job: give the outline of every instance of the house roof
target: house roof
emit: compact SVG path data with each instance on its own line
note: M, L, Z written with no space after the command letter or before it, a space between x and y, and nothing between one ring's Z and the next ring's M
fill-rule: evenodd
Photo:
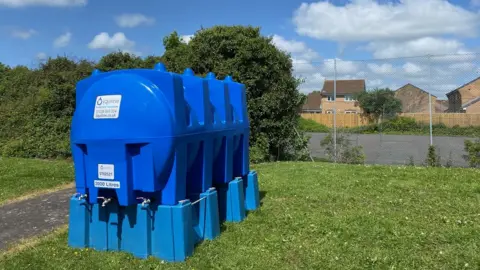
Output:
M305 110L320 110L321 101L322 97L321 93L317 91L318 92L313 92L309 94L308 94L306 102L303 106L302 109Z
M395 91L395 92L401 90L402 90L409 86L417 89L427 94L428 94L430 93L410 83L407 83L407 84L401 87L396 90ZM436 97L438 97L432 94L431 95L431 96Z
M480 79L480 77L478 77L476 78L471 81L466 83L455 89L451 91L446 94L447 98L449 96L460 89L461 88L462 88Z
M474 98L470 100L463 104L462 105L462 109L464 109L471 105L472 105L478 102L479 100L480 102L480 97L475 97L477 98Z
M365 91L366 89L365 84L365 80L361 79L362 80L337 80L336 83L336 94L339 95L349 94L353 94ZM334 90L334 81L332 80L325 80L325 82L322 90L322 94L333 94Z
M434 107L435 108L435 112L439 113L444 112L448 109L448 100L436 100L436 103Z

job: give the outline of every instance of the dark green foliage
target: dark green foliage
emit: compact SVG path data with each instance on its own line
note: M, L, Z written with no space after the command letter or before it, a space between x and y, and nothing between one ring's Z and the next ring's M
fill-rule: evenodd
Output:
M139 57L132 54L121 52L117 52L115 53L111 53L101 58L100 62L96 66L96 68L104 72L109 71L120 69L142 68L144 65L143 59ZM147 67L152 68L153 66Z
M344 132L337 132L336 137L336 145L335 147L333 132L330 132L321 142L321 146L325 148L325 152L327 157L333 162L352 164L363 164L365 161L365 157L362 146L353 146L349 138L349 134Z
M453 165L453 158L452 153L450 150L449 156L444 166L444 167L449 168L453 167L454 163Z
M409 156L408 165L409 166L415 166L414 156L413 158L413 156Z
M315 121L310 119L300 118L299 123L299 129L306 132L311 132L326 133L330 131L330 130L327 126L320 124Z
M428 150L427 156L425 161L425 165L429 167L440 167L441 165L440 157L436 152L436 147L433 145L429 145Z
M76 62L63 56L53 59L49 59L37 69L31 70L25 67L17 67L8 71L0 84L0 119L2 123L0 127L0 154L6 156L28 157L35 158L64 158L70 156L69 139L70 122L75 104L75 86L76 82L90 74L93 69L93 64L84 60Z
M362 109L364 114L371 120L377 122L381 120L386 117L391 117L402 111L402 106L401 101L394 96L394 91L387 88L383 89L375 89L370 91L362 92L356 95L359 105Z
M422 135L428 135L430 129L428 123L416 122L413 118L397 116L389 120L381 123L370 124L370 125L352 128L347 128L350 132L354 133L371 134L376 133L399 134ZM476 137L480 136L480 126L474 127L475 126L467 127L448 127L443 124L434 124L432 127L433 134L436 136L463 136Z
M238 26L219 26L208 29L203 29L197 32L189 44L182 42L176 31L163 39L166 50L163 56L150 56L143 58L128 53L116 52L105 55L97 64L85 60L74 61L66 57L51 58L43 62L35 69L19 66L12 69L0 63L0 143L0 154L7 156L47 158L64 158L70 156L69 139L69 128L75 105L75 86L78 81L90 75L94 68L105 71L134 68L153 68L154 64L161 61L165 63L170 71L181 72L187 67L192 67L197 74L202 76L211 71L216 73L219 79L223 79L227 74L246 85L249 116L251 123L252 161L257 162L276 160L308 160L307 138L295 129L299 121L298 109L306 98L296 90L300 82L292 74L292 62L290 56L278 50L272 43L271 38L261 36L259 28Z
M293 68L290 56L279 50L272 44L271 38L261 36L259 28L239 26L217 26L197 31L188 44L182 42L176 32L165 38L164 43L166 50L163 58L168 69L175 72L182 72L185 68L190 67L199 75L203 76L210 72L214 72L218 79L222 79L227 75L231 75L234 79L246 85L249 117L251 124L251 142L254 146L263 134L268 141L268 156L274 160L297 160L305 158L304 151L305 140L302 134L297 135L294 129L298 124L299 119L298 108L304 103L305 95L301 95L297 89L300 83L292 74Z
M467 153L467 155L465 155L465 159L469 162L469 166L473 168L475 168L479 167L480 163L480 139L478 139L474 141L470 140L465 140L464 143L464 148Z

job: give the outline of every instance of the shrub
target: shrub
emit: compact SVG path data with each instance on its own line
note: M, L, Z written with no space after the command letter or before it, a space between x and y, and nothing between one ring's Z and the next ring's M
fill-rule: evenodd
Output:
M274 45L271 37L261 35L259 28L239 26L217 26L199 30L189 44L182 42L176 31L164 39L165 51L164 56L149 56L144 59L129 53L117 52L103 56L97 64L85 60L75 61L66 57L51 58L40 64L38 68L32 69L22 66L18 66L12 69L0 63L0 131L0 151L3 155L23 157L53 158L70 156L69 141L70 122L75 106L75 86L78 81L90 75L94 67L106 71L128 68L152 68L155 62L164 61L170 71L181 72L187 67L192 67L198 75L203 76L210 71L215 72L220 80L227 75L232 75L234 79L246 85L247 102L250 124L252 155L255 162L275 160L304 160L308 158L308 138L299 130L295 130L299 121L298 109L304 102L305 97L298 90L301 81L293 75L293 67L290 55L280 50Z
M407 117L396 117L383 124L384 130L399 131L405 131L414 130L419 128L419 126L416 122L415 119Z
M325 148L325 152L330 161L334 162L352 164L364 164L365 160L365 156L363 152L363 146L352 146L351 142L349 139L348 133L344 132L337 132L336 137L336 150L335 148L333 134L331 131L321 142L321 146Z
M469 162L469 166L473 168L477 168L480 164L480 139L476 139L475 141L467 140L464 141L464 148L467 153L468 154L463 157Z
M307 132L327 133L331 130L326 126L319 123L311 119L300 118L299 123L299 130Z
M271 160L271 158L269 155L269 143L268 139L264 136L260 136L262 137L259 137L256 144L250 147L250 162L254 163L254 164L258 163L267 162Z
M425 165L429 167L440 167L441 165L440 160L440 156L436 154L436 147L433 145L429 145L428 150L427 156L425 161Z

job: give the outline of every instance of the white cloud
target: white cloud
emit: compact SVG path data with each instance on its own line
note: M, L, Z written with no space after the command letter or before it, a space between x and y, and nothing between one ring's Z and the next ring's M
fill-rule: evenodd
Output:
M393 74L395 71L395 69L392 64L386 63L380 65L378 64L372 63L368 63L367 66L370 70L371 71L376 74L385 74L383 75Z
M384 85L384 84L383 80L379 79L374 79L370 80L366 80L366 85L367 89L375 88L379 88Z
M402 0L395 3L389 2L381 4L373 0L352 0L344 6L338 6L326 1L311 3L302 3L299 8L295 11L293 20L298 34L308 36L313 38L340 41L402 40L414 39L429 36L435 36L447 34L471 36L477 33L476 29L480 22L480 15L444 0Z
M31 6L42 6L59 7L80 6L84 6L87 4L87 0L0 0L0 6L4 6L13 8L17 8Z
M359 67L358 63L350 61L340 60L342 59L337 59L336 68L337 75L341 75L352 74L356 73L359 71ZM323 73L329 75L333 75L335 72L335 68L334 59L327 59L324 64L323 71Z
M54 47L59 48L67 46L70 42L72 35L72 33L68 32L66 32L66 33L56 38L53 43Z
M447 54L468 53L464 48L464 44L457 40L440 38L426 37L402 42L391 41L371 42L367 47L368 50L372 51L375 58L386 58L407 57L427 55L442 55Z
M304 59L300 59L294 58L292 60L293 67L296 73L311 73L315 72L316 68L318 70L311 62Z
M457 63L451 64L447 67L451 70L457 72L471 72L475 70L476 69L476 65L474 63L468 62L463 62L461 63Z
M277 35L273 35L272 40L273 44L279 49L283 51L287 52L294 56L300 57L306 59L314 59L319 58L319 54L310 48L303 42L292 40L288 40L281 36Z
M91 49L100 49L113 50L130 51L134 48L135 42L128 39L123 32L118 32L114 34L110 37L109 33L103 32L94 37L92 41L87 45Z
M42 61L47 59L48 58L47 54L43 52L39 52L36 56L36 59Z
M420 75L420 73L424 70L419 65L409 62L408 62L404 64L403 67L404 72L409 75Z
M307 93L314 90L320 90L323 86L325 78L323 74L323 62L318 62L320 56L317 52L310 48L303 42L294 40L290 40L278 35L272 35L272 42L278 49L290 54L292 58L292 63L295 76L305 79L304 83L300 85L300 91Z
M133 28L142 25L151 25L155 23L155 19L151 17L148 17L142 14L134 13L136 14L124 14L120 15L115 18L116 23L121 27L128 28Z
M188 44L190 42L194 35L182 35L181 37L180 35L180 40L183 42Z
M300 76L305 79L304 83L300 86L300 92L307 93L317 90L317 91L322 89L323 87L324 82L326 78L320 73L313 73L306 76Z
M16 29L11 32L11 35L16 38L24 39L25 40L30 38L35 34L37 34L37 31L33 30L34 29L24 30Z

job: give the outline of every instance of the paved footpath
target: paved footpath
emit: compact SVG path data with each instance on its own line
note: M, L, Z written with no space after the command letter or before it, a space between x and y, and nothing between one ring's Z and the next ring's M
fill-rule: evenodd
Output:
M28 238L51 231L60 226L68 223L69 198L75 193L74 188L68 188L22 201L0 206L0 249L4 249L10 244L24 238Z

